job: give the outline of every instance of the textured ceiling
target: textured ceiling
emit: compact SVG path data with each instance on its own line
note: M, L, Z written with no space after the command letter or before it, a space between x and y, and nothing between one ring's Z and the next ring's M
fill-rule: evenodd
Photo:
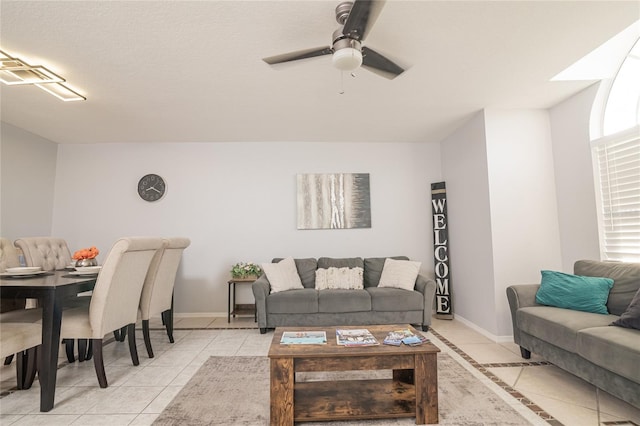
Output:
M409 70L390 81L365 70L357 70L355 78L334 69L328 56L270 67L260 58L330 44L332 32L338 27L333 14L337 1L0 1L0 49L32 62L47 65L89 99L83 102L62 102L35 87L0 86L2 120L59 143L138 142L292 141L437 142L481 108L547 108L582 89L592 82L549 82L552 77L640 18L640 1L532 1L388 1L365 43Z

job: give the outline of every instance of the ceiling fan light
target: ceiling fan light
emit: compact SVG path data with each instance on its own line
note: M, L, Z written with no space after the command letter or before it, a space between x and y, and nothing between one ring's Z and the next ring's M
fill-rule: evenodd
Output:
M357 49L349 47L348 47L337 50L333 53L332 60L333 65L340 70L345 71L353 71L361 66L363 57L361 51Z

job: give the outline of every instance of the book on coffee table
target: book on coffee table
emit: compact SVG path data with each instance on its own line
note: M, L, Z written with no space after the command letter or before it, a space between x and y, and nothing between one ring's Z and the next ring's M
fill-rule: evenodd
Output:
M371 333L368 329L337 329L336 334L337 344L341 346L370 346L379 345L379 343Z
M281 344L326 344L327 340L325 331L300 331L298 332L284 332L280 341Z

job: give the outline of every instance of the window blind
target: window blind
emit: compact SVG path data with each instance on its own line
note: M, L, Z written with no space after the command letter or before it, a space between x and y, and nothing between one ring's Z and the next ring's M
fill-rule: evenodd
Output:
M610 138L605 141L596 142L593 146L597 180L599 184L600 199L599 212L601 247L602 255L604 260L632 261L640 262L640 133L636 130L623 136Z

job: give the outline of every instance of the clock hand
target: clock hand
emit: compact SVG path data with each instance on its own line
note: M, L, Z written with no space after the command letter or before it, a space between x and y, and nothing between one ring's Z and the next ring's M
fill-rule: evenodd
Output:
M152 189L158 193L161 194L161 191L160 191L154 187L149 188Z
M150 190L154 190L158 191L155 189L156 188L152 186L150 187L146 189L145 188L145 192L149 191Z

